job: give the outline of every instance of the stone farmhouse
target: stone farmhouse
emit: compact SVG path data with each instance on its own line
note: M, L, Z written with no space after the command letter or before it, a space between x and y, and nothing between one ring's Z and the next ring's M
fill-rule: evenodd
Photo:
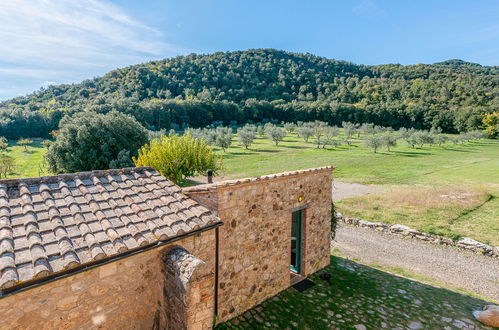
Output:
M115 170L97 171L37 178L0 180L0 329L90 329L94 328L123 329L207 329L240 314L329 264L330 252L332 167L325 167L203 185L181 189L151 168L144 167Z

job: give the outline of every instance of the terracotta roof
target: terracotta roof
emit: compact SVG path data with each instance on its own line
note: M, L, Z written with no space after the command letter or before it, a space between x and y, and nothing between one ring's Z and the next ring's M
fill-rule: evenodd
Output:
M284 177L304 174L313 172L324 171L331 171L335 168L331 166L325 166L323 167L304 169L267 175L261 176L230 180L226 180L212 183L193 186L183 188L182 191L187 193L192 192L196 192L211 191L218 188L260 181L274 179Z
M152 169L147 167L117 170L97 171L28 179L0 180L0 290L14 287L24 282L43 278L59 272L107 258L181 235L219 222L218 218L209 210L183 194L181 189Z

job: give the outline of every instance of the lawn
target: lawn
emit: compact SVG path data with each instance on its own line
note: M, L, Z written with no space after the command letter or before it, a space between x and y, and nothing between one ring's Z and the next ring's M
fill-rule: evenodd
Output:
M226 171L221 175L225 178L238 178L318 166L335 165L334 178L341 181L375 185L381 188L382 192L368 196L362 196L346 199L337 203L337 209L346 215L358 217L366 220L405 224L426 232L434 233L454 238L468 236L492 245L499 246L499 140L483 140L461 144L447 144L443 146L426 146L422 148L410 148L402 141L390 152L383 150L376 153L365 147L362 139L356 139L351 146L345 145L336 148L318 149L311 143L305 143L296 135L290 134L277 147L268 138L258 138L252 146L247 150L235 143L223 154Z
M40 141L35 141L26 147L17 145L15 141L9 141L9 146L3 154L13 157L15 161L15 168L13 172L8 174L7 178L28 177L35 177L42 176L47 174L46 167L44 163L44 157L46 149Z
M303 292L290 288L239 316L216 327L221 329L367 329L395 328L400 329L445 329L450 328L487 329L472 317L472 310L480 309L488 303L480 299L471 297L452 291L420 283L338 257L331 257L331 265L309 277L316 285ZM320 277L327 272L331 277L329 282Z
M483 140L461 144L447 144L443 146L426 146L422 148L410 148L402 141L389 152L384 149L374 153L365 146L363 139L353 139L352 145L344 145L334 148L316 149L312 141L306 143L295 134L288 134L277 147L269 138L258 137L248 150L239 145L235 136L231 147L225 152L217 148L217 152L223 155L225 170L221 178L238 178L329 165L335 166L334 180L374 185L381 188L381 192L374 195L350 198L337 202L337 209L346 215L358 217L366 220L405 224L423 231L453 237L468 236L492 245L499 246L499 140ZM6 153L16 159L16 170L7 177L32 177L48 174L42 165L46 148L38 141L28 146L28 151L12 142Z

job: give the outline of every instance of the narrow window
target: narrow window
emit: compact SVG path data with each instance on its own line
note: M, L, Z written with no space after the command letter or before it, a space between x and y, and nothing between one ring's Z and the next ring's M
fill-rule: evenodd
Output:
M291 261L290 268L293 272L298 274L301 273L302 249L302 210L299 210L292 213L291 238Z

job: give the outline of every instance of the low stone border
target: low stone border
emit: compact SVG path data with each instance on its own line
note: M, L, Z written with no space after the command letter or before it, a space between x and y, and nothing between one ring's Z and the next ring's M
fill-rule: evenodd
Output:
M421 240L436 244L453 246L491 257L499 258L499 247L495 247L495 248L467 237L464 237L456 241L455 241L450 238L440 236L421 232L417 230L404 225L398 224L393 225L380 222L371 222L354 218L345 217L340 213L336 213L336 219L344 223L360 227L373 229L379 231Z

